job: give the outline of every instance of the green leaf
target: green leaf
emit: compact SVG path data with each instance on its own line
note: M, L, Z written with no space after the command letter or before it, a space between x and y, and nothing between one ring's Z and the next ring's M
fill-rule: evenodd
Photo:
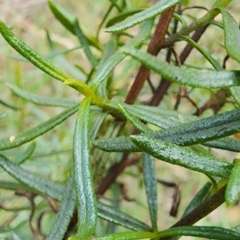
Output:
M149 211L153 230L155 233L157 230L157 183L155 171L155 163L153 158L148 154L144 153L142 159L143 171L144 183L145 185L147 198Z
M233 228L231 229L240 233L240 225L238 225Z
M128 137L121 136L116 138L102 139L96 140L92 142L93 146L94 146L102 150L109 152L140 152L141 150L136 146L132 143Z
M56 216L56 219L47 238L47 240L61 240L63 239L74 211L76 204L76 197L74 185L74 178L72 173L66 185L65 189L63 193L63 196L60 207Z
M124 227L134 231L151 231L150 227L144 223L136 219L131 216L124 213L120 211L115 211L111 206L107 206L107 205L100 202L99 201L97 205L98 213L98 217L99 217L107 221ZM29 172L27 172L27 175L30 175L31 179L34 179L34 181L30 180L30 182L26 182L30 179L28 177L25 181L28 185L11 182L0 181L0 188L8 190L13 190L13 191L21 189L38 194L40 193L45 194L45 192L41 192L41 189L45 190L45 181L47 180L42 179L38 176L36 180L34 174L34 176ZM64 187L55 183L51 182L51 188L49 184L47 184L47 187L50 187L49 191L51 191L52 195L53 195L55 200L61 201L62 199L62 194L64 191ZM14 174L18 171L12 171L11 175L15 176ZM21 172L22 170L23 169L17 166L16 166ZM18 181L19 177L18 174L16 174L16 178Z
M211 140L219 139L227 136L231 135L240 131L240 125L239 121L240 113L240 108L235 110L229 111L221 114L200 120L195 121L190 123L187 123L177 126L160 131L157 131L147 135L151 135L154 138L163 140L167 142L170 142L184 146L196 144L201 143L205 143Z
M235 110L204 119L192 122L179 125L180 124L176 121L174 125L178 125L174 127L173 126L161 131L156 131L152 133L143 134L143 135L169 142L179 145L183 146L187 146L197 144L203 144L207 146L225 149L235 151L239 151L240 147L240 141L235 139L229 138L222 138L240 131L240 122L239 124L240 111L239 109ZM140 150L132 145L127 137L120 137L116 138L106 139L101 139L93 142L93 145L105 151L119 151L121 152L138 151ZM141 116L146 115L146 111L133 111L134 107L130 108L128 105L127 109L130 109L132 114L138 115L143 119ZM145 117L144 120L148 121L149 118L152 124L153 123L152 118L153 119L154 112L150 112L150 117ZM161 122L161 127L166 128L167 121L165 120ZM172 124L176 120L169 119L169 123L172 120Z
M192 170L204 173L208 175L221 177L228 178L230 174L233 167L233 164L226 162L218 160L212 157L202 156L202 154L196 153L184 148L168 142L164 142L156 139L141 135L134 135L136 136L131 136L131 140L141 149L147 153L157 158L167 162L171 164L175 164Z
M240 41L239 43L240 35L239 25L236 21L227 11L221 8L219 10L221 11L222 15L223 25L224 29L225 41L225 45L228 55L235 60L239 62L240 62Z
M36 146L36 144L37 143L33 142L22 155L18 156L17 158L13 160L14 163L18 165L22 164L24 161L30 158L34 151Z
M234 205L238 200L240 196L240 159L235 159L234 162L234 166L231 172L227 186L225 194L226 203L230 206Z
M145 133L148 132L152 132L151 129L150 129L145 125L136 117L134 116L130 113L124 109L122 105L118 104L118 106L120 110L128 121L132 123L135 127L135 128L141 132Z
M183 214L182 217L186 216L186 215L198 206L209 196L211 192L211 187L212 185L209 181L208 184L207 182L194 197L188 205Z
M73 34L76 35L74 23L76 20L76 18L74 17L64 9L59 6L55 5L52 1L48 1L49 7L52 12L57 20L69 31ZM93 46L100 50L101 48L97 42L87 38L88 43Z
M53 77L63 82L70 77L68 76L60 70L55 67L42 58L41 56L28 46L10 31L10 30L1 20L0 22L0 32L7 42L19 53L24 57L30 61L31 63L44 72Z
M92 142L93 146L94 146L104 151L111 152L141 152L141 150L137 147L130 141L128 137L121 136L121 137L112 138L106 139L102 139L96 140ZM202 143L203 145L214 148L227 150L235 152L239 152L240 150L240 141L236 139L232 138L228 137L230 138L224 138L217 140ZM173 143L177 142L177 146L178 145L188 146L189 144L190 143L180 142L182 144L179 144L178 140L178 136L175 140L174 138L172 143ZM172 136L168 135L170 136L168 137L172 139ZM196 144L198 141L198 139L196 139ZM150 136L154 137L154 134ZM159 139L161 139L160 136Z
M123 104L123 106L128 112L144 121L152 124L164 129L175 126L182 124L180 123L190 122L194 120L197 120L197 117L180 113L176 111L165 110L158 107L145 106L137 105L131 105Z
M224 70L222 66L212 57L213 56L198 44L191 38L187 36L183 36L181 37L189 43L203 55L211 64L215 69L215 70L220 71Z
M35 103L35 104L48 106L61 107L66 108L75 106L80 101L77 101L69 99L58 98L39 96L41 95L34 94L23 89L18 87L15 85L8 83L6 83L7 85L11 90L13 92L18 96L28 101Z
M204 238L208 238L222 240L239 240L240 234L238 232L219 227L215 227L195 226L186 226L184 227L177 227L168 229L157 233L143 232L126 232L113 234L102 237L96 238L96 240L114 240L119 239L123 240L144 239L158 239L166 237L175 236L192 236ZM70 240L74 240L76 239L72 239Z
M239 240L240 236L240 233L224 228L220 227L196 226L185 226L183 227L177 227L162 231L157 234L157 237L161 238L165 237L174 236L193 236L197 237L214 239L221 240L230 240L228 239L235 240Z
M134 231L151 231L151 229L149 226L142 222L136 219L131 216L120 211L117 211L110 206L107 205L100 202L98 202L98 216L107 221L124 227Z
M73 24L75 19L62 8L58 6L58 8L52 1L48 1L48 4L50 9L56 18L67 30L74 34L75 34L74 29L74 24Z
M7 103L7 102L0 99L0 104L6 107L16 111L19 110L19 109L11 104ZM1 116L0 118L1 120Z
M74 23L74 31L79 40L84 51L93 68L96 68L98 66L98 62L96 58L93 55L88 44L87 38L84 35L81 29L77 20Z
M63 187L62 186L45 179L42 178L25 170L17 165L13 163L4 156L0 154L0 166L6 171L13 177L28 187L38 192L38 193L45 194L53 198L58 200L62 198Z
M141 11L143 10L133 10L131 11L120 13L109 20L108 21L106 24L107 29L108 28L115 24L120 22L124 20L128 17L140 12Z
M73 108L67 109L61 113L45 122L40 124L37 126L25 132L13 137L4 138L0 140L0 150L3 150L13 148L21 145L30 141L47 132L55 127L61 123L76 112L78 109L78 105L74 107Z
M155 233L149 232L120 232L122 233L117 233L109 235L107 235L102 237L94 238L97 240L114 240L119 239L123 240L138 239L152 239L156 237L157 235ZM76 239L69 239L72 240L78 240Z
M83 69L73 65L62 55L59 55L55 56L55 62L56 60L61 67L63 71L64 70L68 72L72 77L77 79L81 79L81 81L85 82L87 77L86 76L87 74ZM50 56L56 54L54 53L59 52L59 50L57 50L57 47L53 40L52 41L51 36L48 31L46 31L48 46L49 44L50 49L53 53L51 54L50 52ZM72 49L68 49L65 51L69 51ZM75 48L79 48L81 47L77 47Z
M230 137L228 138L223 138L219 140L203 143L203 145L210 147L216 148L218 149L227 150L235 152L239 152L240 150L240 140Z
M208 184L207 182L194 197L188 205L183 214L181 218L181 219L185 217L185 216L197 207L211 194L211 187L212 185L209 181ZM177 240L182 237L178 236L173 239L173 240Z
M96 137L100 127L104 120L108 114L105 112L101 112L103 113L98 113L95 115L94 116L94 120L91 127L89 135L90 135L90 140L94 140Z
M117 32L122 31L129 28L134 26L149 19L153 18L171 7L179 3L179 0L161 0L149 8L139 13L137 13L133 15L125 20L117 24L106 29L107 32Z
M79 220L78 225L78 232L77 237L84 240L91 236L95 231L97 214L96 205L96 201L95 190L93 184L90 162L89 129L89 112L91 100L90 98L85 98L82 102L80 106L78 115L77 120L75 125L74 138L74 158L75 182L77 197L78 216Z
M94 79L91 82L91 86L94 86L92 87L97 88L108 75L119 62L120 62L126 57L125 54L124 54L120 52L117 52L111 56L104 64L101 68L99 68ZM138 46L148 37L151 31L153 25L153 21L151 20L149 20L144 23L138 35L131 40L128 44L128 45L137 47Z
M104 46L104 47L101 58L99 62L99 64L97 68L97 71L100 70L109 59L110 58L116 53L118 47L117 44L117 39L116 37L112 37ZM102 82L104 83L100 85L98 89L98 94L102 97L106 99L108 99L109 95L109 89L111 85L112 78L112 74L109 75L111 76L106 77L105 81ZM91 80L95 77L91 78L90 83L91 85Z
M232 96L238 105L240 106L240 87L231 87L230 90Z
M198 87L211 89L216 88L222 88L234 86L240 86L240 71L211 71L207 72L197 71L186 69L182 67L178 67L170 65L163 61L158 60L153 56L147 53L145 53L131 47L126 47L126 46L122 48L124 52L139 61L144 65L157 73L162 77L172 82L174 82L188 86L194 87Z
M38 194L39 192L21 183L12 182L4 181L0 181L0 189L2 189L14 191L19 190L23 190L34 193Z

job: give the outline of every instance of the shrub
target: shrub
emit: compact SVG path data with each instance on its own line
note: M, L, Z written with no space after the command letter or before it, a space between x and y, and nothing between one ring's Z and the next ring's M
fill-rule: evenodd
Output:
M1 227L7 237L12 234L19 239L39 238L55 239L87 239L94 235L98 239L177 239L182 236L192 236L216 239L240 239L239 227L232 229L214 226L191 226L207 216L225 202L229 206L233 206L238 201L240 189L240 160L225 161L222 152L212 153L211 149L220 149L235 152L240 151L240 146L237 134L240 130L239 117L240 70L226 70L226 63L230 58L230 66L234 66L233 60L240 63L239 26L226 8L230 4L231 0L217 0L210 10L200 6L187 6L189 1L161 0L150 6L145 7L125 1L110 1L94 37L87 36L77 18L70 16L59 6L49 0L49 9L68 32L79 40L79 47L60 51L57 45L52 38L50 28L46 35L54 61L40 55L14 34L12 29L0 22L0 31L3 37L17 52L51 78L43 81L43 92L30 81L6 81L6 89L10 89L14 95L0 102L5 107L19 112L12 115L0 114L1 122L10 128L2 129L0 164L3 170L16 180L0 180L0 188L12 191L17 195L26 198L30 204L27 222L22 219L15 227L5 225ZM190 174L189 181L194 181L194 175L207 177L208 183L198 182L202 185L174 225L164 226L168 216L158 221L158 183L174 188L174 199L170 214L176 216L180 199L178 184L168 181L172 175L171 165L177 165L177 171L184 171L179 166L189 170L183 173ZM224 35L224 42L221 47L218 60L204 45L198 42L208 31L217 31ZM150 221L148 222L143 214L126 213L119 209L130 200L134 209L144 198L139 192L142 184L144 186ZM86 59L70 66L68 60L63 56L68 52L79 54L80 47ZM131 199L125 188L133 179L139 188L135 199ZM169 163L166 170L156 167L158 160ZM217 46L215 38L212 34L205 38L208 44L212 42ZM199 55L198 63L190 54L194 49ZM14 213L24 210L26 202L22 202L23 209L9 208ZM13 98L21 101L17 107L10 103ZM32 112L36 117L26 116L26 107ZM21 231L22 226L26 227L29 222L29 230ZM102 38L101 33L105 30L109 34ZM163 201L167 200L162 189L161 194ZM41 162L35 161L38 151ZM213 20L218 15L222 16L222 20ZM44 91L58 96L50 97ZM58 80L60 83L52 83L52 79ZM67 108L59 113L58 108ZM119 181L120 174L125 183ZM131 175L131 181L124 180ZM76 89L77 96L70 88ZM15 119L20 119L22 123L17 123ZM116 229L117 224L124 228ZM204 14L200 17L195 17L200 13ZM46 120L47 115L54 115ZM30 102L40 106L29 105ZM58 87L64 83L64 88ZM192 193L188 190L189 198ZM12 127L16 133L12 134ZM54 211L56 215L53 221ZM60 123L62 128L57 127Z

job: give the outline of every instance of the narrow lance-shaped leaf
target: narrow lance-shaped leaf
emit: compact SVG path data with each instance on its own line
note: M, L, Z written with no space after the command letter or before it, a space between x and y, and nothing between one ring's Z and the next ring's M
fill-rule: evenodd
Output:
M188 86L194 87L209 88L209 89L216 88L220 88L236 86L240 86L240 71L213 71L205 72L192 70L181 67L177 67L166 63L166 62L158 60L153 56L147 53L142 52L134 48L128 47L124 47L122 51L129 55L130 55L137 60L150 69L154 71L160 75L164 78L172 82L174 82Z
M18 86L8 83L6 83L7 85L11 90L14 93L18 96L26 100L34 103L35 104L48 106L61 107L66 108L75 106L79 101L68 99L58 98L41 96L30 92L18 87Z
M73 78L80 79L84 82L86 81L86 77L87 73L81 68L77 67L73 65L62 55L58 55L56 56L55 57L55 61L59 63L60 66L61 64L62 70L63 70L68 72ZM50 52L50 56L53 56L57 50L58 53L57 47L53 40L52 40L51 36L48 31L46 31L47 39L50 49L53 53L51 54ZM73 48L64 51L68 51L81 47L77 47Z
M122 136L115 138L103 139L99 139L92 142L93 146L94 146L104 151L111 152L141 152L141 148L140 150L136 145L132 143L129 138L124 136Z
M90 140L94 140L96 137L100 127L107 115L107 113L105 112L101 112L103 113L98 113L95 115L94 116L94 120L91 127L89 135L90 135Z
M82 46L85 53L93 68L96 68L98 64L98 61L97 60L92 53L88 44L88 42L81 29L77 20L74 23L74 30L81 44L81 46Z
M106 236L96 238L95 240L114 240L119 239L123 240L140 239L155 239L156 236L157 238L157 234L150 232L123 232L119 233L115 233L110 235L106 235ZM79 240L77 239L70 239L73 240Z
M2 189L14 191L22 189L23 190L37 194L40 193L34 189L31 188L25 185L25 184L13 182L5 181L0 181L0 189Z
M173 6L179 3L179 0L161 0L152 6L141 12L135 14L123 21L117 24L106 29L107 32L117 32L122 31L129 28L134 26L142 22L152 18L168 9Z
M206 156L202 156L202 154L198 154L182 147L173 144L168 142L164 142L156 139L145 136L135 135L136 136L131 136L131 140L141 149L146 152L155 157L171 164L175 164L192 170L204 173L208 175L216 176L226 178L228 178L234 165L227 162L218 160L212 157L213 158Z
M35 142L31 143L31 144L24 153L19 156L18 156L12 161L16 164L19 165L23 163L25 161L31 157L35 149L36 145L36 143Z
M85 98L82 102L80 106L78 115L77 120L75 125L74 138L74 156L75 184L77 196L78 218L79 218L78 225L78 232L77 237L84 240L89 238L95 231L97 214L96 205L96 201L95 190L93 184L90 162L89 129L89 113L91 98Z
M231 150L232 151L239 151L240 147L240 141L235 139L223 137L236 133L240 131L240 122L239 124L240 110L238 109L236 110L230 111L219 115L200 120L195 121L190 123L186 123L181 125L176 121L176 123L178 126L173 127L151 133L143 134L152 138L161 139L161 140L183 146L187 146L195 144L203 144L207 146ZM125 152L132 151L138 151L140 150L132 145L127 137L121 137L116 138L112 139L101 139L93 142L93 145L105 151L121 151ZM164 121L160 124L164 127ZM176 120L172 119L173 123ZM142 114L140 112L140 117ZM145 120L147 121L147 117Z
M145 133L148 132L152 132L151 129L150 129L145 125L136 117L132 115L127 111L126 111L122 105L118 104L118 106L120 110L129 122L131 122L135 127L135 128L141 132Z
M221 240L230 240L228 239L234 240L238 240L240 237L240 233L239 233L235 231L220 227L206 226L184 226L182 227L176 227L165 230L157 233L157 238L162 238L172 236L193 236L197 237L214 239Z
M225 9L220 8L219 10L221 11L222 15L223 24L224 32L225 39L224 40L225 45L228 55L232 58L239 62L240 62L240 41L239 43L240 35L239 25L236 21Z
M231 229L240 233L240 225L238 225L234 227Z
M147 198L149 211L151 219L153 230L155 233L157 230L157 182L155 172L154 159L148 154L144 153L142 158L143 170L144 183L145 185Z
M59 7L58 7L50 1L48 1L48 4L50 9L56 18L62 23L64 27L74 34L75 34L74 30L74 26L73 21L74 23L74 18L63 9Z
M164 129L171 127L173 127L181 124L182 123L191 122L198 119L196 118L198 117L180 113L176 111L164 110L165 109L155 108L150 106L146 106L132 105L123 104L123 107L129 112L133 115L148 123L150 123Z
M234 162L234 166L230 175L226 190L225 195L226 203L230 206L231 206L237 202L240 196L240 159L235 159Z
M186 216L189 213L201 204L211 193L211 188L212 184L209 182L207 183L206 183L194 197L188 205L179 221ZM173 239L173 240L177 240L181 238L181 236L178 236Z
M0 188L11 190L16 190L21 189L38 194L40 193L45 195L46 194L56 200L61 201L62 199L62 195L64 191L64 187L56 183L48 181L25 170L21 168L17 165L8 160L5 156L0 155L0 166L2 167L11 175L17 180L23 184L9 182L5 182L1 181L0 184ZM97 207L98 211L97 216L105 220L135 231L149 231L152 229L148 225L120 211L116 211L109 206L98 201Z
M114 211L118 212L120 210L121 206L121 201L118 200L121 199L122 195L121 188L121 184L117 183L113 183L111 187L111 195L112 203L111 201L110 206ZM105 233L108 234L112 233L117 232L117 228L118 226L116 224L109 222L106 227ZM102 225L103 229L104 228L103 226L105 225ZM102 224L104 224L103 222Z
M166 129L162 131L157 131L153 133L147 134L150 135L154 138L161 139L167 142L171 142L177 144L185 146L200 143L204 143L208 141L222 138L238 132L240 131L240 125L239 121L240 113L240 109L235 109L237 110L230 111L207 118L195 121L190 123L186 123L181 125Z
M232 96L240 107L240 87L231 87L230 90Z
M3 150L13 148L21 145L30 141L47 132L55 127L61 123L66 119L75 113L78 109L78 105L72 108L68 109L67 109L61 113L45 122L40 124L37 126L25 132L13 137L4 138L0 140L0 150Z
M224 16L225 28L224 27L226 35L225 40L225 45L230 55L230 51L234 56L237 52L232 50L233 47L237 48L239 44L239 41L235 41L231 38L234 38L233 34L230 34L232 30L227 30L228 25L227 23L228 21L232 23L230 27L235 28L234 34L238 35L240 38L240 33L237 25L237 29L236 27L236 23L234 19L230 19L232 18L224 9L223 11L226 15ZM240 141L236 139L230 138L225 138L218 141L211 141L206 143L205 145L211 147L233 151L239 152L240 148ZM208 60L217 71L219 71L223 70L222 66L206 51L198 44L196 43L190 38L186 36L183 36L183 38L196 48L198 51L202 53L204 57ZM240 105L240 87L231 87L230 90L231 94L238 104Z
M232 138L233 137L228 137L217 140L210 141L202 144L209 147L210 147L219 149L232 151L235 152L239 152L240 150L240 140Z
M35 190L39 193L48 195L54 199L59 200L62 198L63 187L62 186L37 176L37 175L33 174L26 170L13 163L4 156L0 154L0 166L6 171L13 177L25 185Z
M98 216L105 220L109 222L111 222L124 227L130 229L134 231L151 231L151 228L147 225L131 216L120 211L117 211L110 206L107 205L100 202L98 202Z
M240 131L239 116L240 118L240 109L229 111L218 115L203 119L200 119L189 123L181 124L174 119L170 119L174 124L179 126L172 126L167 128L167 125L162 127L167 129L147 134L153 136L153 138L158 138L168 142L170 142L181 145L190 145L198 143L206 142L212 140L221 138L232 134Z
M189 43L203 55L211 64L215 69L215 70L220 71L224 70L222 66L215 60L209 52L208 52L202 47L191 38L187 36L183 36L181 37Z
M74 18L71 13L69 13L64 9L59 6L58 6L51 1L48 1L49 7L52 12L57 20L69 31L73 34L76 35L74 24L74 22L76 19L75 15ZM101 49L101 46L99 45L97 41L93 41L93 40L87 38L87 40L89 43L90 44L98 49L102 50Z
M197 237L214 239L223 240L239 240L240 236L240 233L239 233L235 231L219 227L197 226L183 226L185 227L180 227L170 228L170 229L155 233L145 232L127 232L117 233L101 237L96 238L96 240L114 240L119 239L124 240L145 239L160 239L165 237L182 236L193 236ZM79 240L76 238L74 239L70 239L73 240Z
M239 41L240 37L240 33L239 26L235 19L224 9L220 9L221 13L222 13L223 23L224 33L225 37L224 41L225 43L225 47L229 56L239 62L240 62L240 43ZM239 105L240 104L240 100L239 96L240 92L240 87L231 87L230 90L233 97L236 101Z
M120 52L117 52L111 56L101 67L102 68L99 68L95 77L91 82L90 85L94 87L95 88L97 88L108 75L118 63L122 61L126 56L126 55ZM153 25L153 21L151 20L147 20L143 25L138 35L133 38L127 45L134 46L136 47L137 46L143 42L149 35L151 31Z
M144 223L136 219L131 216L120 211L115 211L111 206L107 206L107 205L100 202L99 201L97 205L98 213L98 217L99 217L109 222L122 226L131 230L138 231L151 231L150 227ZM26 184L28 185L10 182L0 181L0 188L2 188L8 190L12 190L12 191L21 189L38 194L40 193L45 194L45 192L41 192L41 189L45 189L46 185L45 180L40 178L40 177L35 178L35 174L34 176L30 181L30 177L26 179ZM64 192L64 187L55 183L51 182L52 186L48 185L47 186L51 192L54 197L55 200L61 201L62 199L62 194L60 194ZM12 171L11 175L20 181L19 178L18 174L16 174L16 171ZM23 169L17 166L20 172ZM27 171L27 175L31 175L31 173ZM32 179L34 179L34 184L32 184ZM41 181L37 180L41 179ZM21 176L24 177L24 175Z
M74 185L74 177L72 173L66 185L65 189L63 193L63 196L60 207L56 216L56 219L47 238L47 240L61 240L63 239L74 211L76 204L76 197Z
M208 184L207 182L194 197L189 204L185 210L182 216L183 217L193 210L195 208L204 200L210 195L210 192L212 184L209 181Z
M0 99L0 104L6 107L16 111L19 109L11 104L7 103L7 102ZM0 118L1 120L1 115Z
M125 20L126 18L131 16L142 11L142 9L136 9L138 10L134 10L120 13L117 15L108 20L106 24L106 28L108 28L114 25L115 24L116 24Z
M68 76L60 70L49 63L44 59L41 56L28 46L10 31L10 30L1 20L0 23L0 32L7 42L19 53L33 64L44 72L53 77L63 82L65 81L63 80L70 78L69 76Z
M124 136L120 136L120 137L105 139L101 139L93 141L92 144L96 147L104 151L113 152L141 152L141 149L140 149L131 142L129 138ZM205 142L200 141L203 145L214 148L223 149L235 152L239 152L240 150L240 140L229 137L230 138L222 138L222 139ZM171 142L173 143L177 142L178 145L184 146L188 146L190 144L184 141L182 141L178 142L178 137L176 137L175 141ZM197 144L199 139L195 139ZM190 145L194 144L193 141ZM161 136L157 138L161 139ZM169 138L171 137L169 134Z
M98 67L97 68L97 72L100 70L109 59L110 58L115 54L116 54L118 46L117 45L117 37L112 37L104 46L101 58L99 61ZM102 83L98 88L97 90L100 96L106 98L104 99L108 99L108 94L109 90L108 90L110 83L112 80L112 74L109 75L111 76L106 77L104 81ZM91 78L90 83L91 84L92 79L96 78L95 77Z

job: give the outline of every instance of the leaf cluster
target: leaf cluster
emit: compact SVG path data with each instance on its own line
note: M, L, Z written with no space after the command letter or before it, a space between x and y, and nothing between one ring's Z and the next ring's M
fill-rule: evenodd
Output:
M49 8L57 20L80 44L74 49L60 51L48 31L47 40L53 56L64 58L66 52L81 49L90 67L71 65L75 72L64 70L41 55L20 39L6 23L0 21L0 33L7 43L29 62L54 80L58 80L64 87L65 91L77 90L78 100L61 96L49 97L28 90L28 86L6 81L5 87L20 99L33 104L33 108L43 107L66 108L63 111L33 127L21 130L14 136L5 135L0 141L0 165L3 170L17 181L0 180L0 188L10 190L30 200L31 209L29 224L34 239L53 239L86 240L93 236L98 239L177 239L183 236L216 239L240 239L238 228L230 229L219 226L192 226L225 202L229 206L234 206L240 198L240 160L224 159L211 153L212 148L236 152L240 152L240 141L236 136L240 131L239 114L240 70L226 69L226 62L228 58L240 63L240 33L238 24L227 9L231 0L218 0L201 18L197 18L185 11L192 11L194 7L185 8L189 1L169 0L161 0L142 9L124 0L110 1L94 37L86 35L81 22L52 1L48 1ZM160 179L161 174L156 167L157 161L166 162L204 175L209 179L190 202L182 215L177 222L165 229L161 228L161 221L158 217L158 182L176 188L176 186ZM64 181L60 182L42 176L43 169L36 173L22 166L31 161L39 144L38 139L47 134L54 135L59 131L58 125L65 123L69 118L73 119L72 134L70 130L66 129L71 140L70 153L65 160L68 164ZM142 216L136 216L121 211L119 206L130 200L126 195L123 184L119 184L118 178L131 164L139 167L140 176L135 176L143 185L145 190L150 224L143 220ZM223 54L227 56L223 65L207 50L198 41L211 26L217 28L224 35ZM56 215L52 225L47 233L43 233L40 227L41 217L38 221L38 228L32 225L37 196L47 200ZM198 51L211 69L204 66L199 69L195 69L184 62L192 50ZM202 108L198 107L204 99L198 100L196 96L200 88L204 97L210 92L211 96ZM183 97L196 108L196 112L189 111L181 104ZM0 104L13 111L20 111L7 101L1 100ZM100 35L102 31L108 32L108 41L103 45ZM17 228L3 227L3 231L17 233ZM179 42L184 42L186 46L179 55ZM202 113L211 108L214 113L207 116ZM230 100L232 109L223 109ZM222 21L213 20L217 15L221 15ZM18 157L13 159L14 151L19 151ZM129 77L134 75L133 83L129 84ZM109 202L106 192L113 195ZM1 114L0 122L7 116ZM122 226L123 231L118 231L117 226ZM122 73L117 75L118 67ZM176 205L180 204L176 198ZM44 148L49 148L45 143ZM170 95L171 101L167 99ZM176 101L173 106L174 97Z

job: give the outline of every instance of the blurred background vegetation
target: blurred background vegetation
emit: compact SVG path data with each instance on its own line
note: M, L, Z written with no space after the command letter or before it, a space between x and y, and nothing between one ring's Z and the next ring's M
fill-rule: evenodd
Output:
M14 83L30 92L45 96L52 96L79 99L78 92L64 87L62 83L54 81L48 76L37 69L17 54L1 37L0 40L0 138L13 136L50 118L62 111L62 109L39 106L27 102L13 94L4 82ZM65 71L79 79L86 80L84 72L88 73L90 68L76 38L64 29L54 17L49 9L46 0L0 0L0 19L13 29L13 32L39 53L61 68ZM36 148L31 158L27 162L23 163L22 167L34 173L60 183L65 181L69 175L69 170L72 165L72 138L75 115L48 133L36 139ZM190 200L204 183L208 181L205 175L162 162L156 161L158 178L175 184L175 188L169 187L159 184L158 188L159 200L159 229L164 229L175 222L177 218L169 217L169 212L173 202L173 195L178 187L181 194L181 201L177 216L180 216ZM19 193L0 189L0 239L31 239L32 235L29 226L30 202ZM118 183L122 183L126 188L126 195L132 201L122 200L121 209L149 224L149 219L144 189L142 187L141 168L137 165L132 165L118 179ZM73 15L77 17L85 34L93 40L96 35L96 31L109 4L109 0L92 0L86 1L58 0L57 4ZM223 205L200 222L201 225L216 225L230 228L239 224L240 206L238 205L228 209ZM39 196L35 197L36 210L33 217L34 228L40 227L44 234L48 233L54 221L55 214L48 199ZM133 80L132 69L138 66L135 62L127 60L115 69L116 75L114 89L114 93L120 101L124 101L129 83ZM223 32L215 26L211 26L201 39L199 43L206 49L221 63L226 55L222 47L223 41ZM212 67L197 51L193 51L185 64L193 67L207 69ZM176 99L178 88L173 85L160 106L164 108L173 109ZM189 94L199 106L203 105L212 93L207 90L197 89ZM182 99L179 111L187 113L194 113L195 109L187 99ZM234 0L227 8L235 18L239 20L240 5ZM187 11L186 20L190 22L192 18L201 16L206 10L192 9ZM27 148L22 147L9 151L4 151L13 161ZM129 0L129 8L148 6L149 0ZM220 158L232 160L237 155L215 149L214 154ZM208 1L186 1L190 7L199 4L209 9L215 1ZM108 41L108 33L101 31L99 36L102 46ZM141 94L141 101L149 100L149 88L144 88ZM229 60L226 68L239 69L239 67L233 60ZM0 169L0 180L14 180ZM230 98L228 103L224 104L223 111L235 108ZM52 49L47 37L48 33L56 48ZM213 112L208 109L201 117L211 116ZM176 49L180 51L186 43L178 43ZM99 232L103 223L99 223ZM112 198L110 191L107 198ZM95 49L95 55L100 54ZM156 86L158 82L153 82ZM194 239L185 237L184 239ZM110 202L106 199L103 201Z

